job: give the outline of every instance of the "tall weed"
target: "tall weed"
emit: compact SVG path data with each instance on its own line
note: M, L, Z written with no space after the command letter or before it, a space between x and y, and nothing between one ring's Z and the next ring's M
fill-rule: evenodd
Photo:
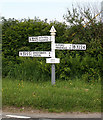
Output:
M42 66L42 60L38 60L34 58L33 59L31 58L23 58L21 63L19 64L14 65L13 69L12 67L8 74L9 79L10 78L13 78L22 80L35 81L40 81L38 80L45 81L50 79L49 75L50 76L48 73L48 70L43 70L45 69L45 65L43 64ZM41 67L40 65L41 63Z

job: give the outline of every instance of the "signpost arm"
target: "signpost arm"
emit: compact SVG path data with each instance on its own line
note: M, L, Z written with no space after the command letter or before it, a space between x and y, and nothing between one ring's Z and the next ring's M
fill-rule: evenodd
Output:
M52 30L50 30L52 38L51 47L52 54L52 58L55 58L55 36L56 32L55 34L56 31L53 25L51 29ZM55 65L56 64L52 63L51 72L51 82L53 86L55 83Z

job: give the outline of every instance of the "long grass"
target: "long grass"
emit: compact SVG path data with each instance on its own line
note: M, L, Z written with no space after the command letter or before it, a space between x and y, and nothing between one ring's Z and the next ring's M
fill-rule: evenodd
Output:
M2 90L3 96L3 105L10 106L23 107L21 106L32 107L35 109L42 109L47 110L50 112L77 112L75 111L84 112L100 112L101 110L101 84L99 83L86 83L82 81L78 80L72 81L71 80L67 81L56 81L56 85L52 86L50 81L48 82L32 82L20 80L3 79L3 86Z

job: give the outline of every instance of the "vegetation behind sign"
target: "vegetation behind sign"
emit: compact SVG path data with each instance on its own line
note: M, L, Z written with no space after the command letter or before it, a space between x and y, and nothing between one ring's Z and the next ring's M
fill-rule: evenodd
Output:
M63 80L69 80L76 77L81 78L85 81L99 81L102 79L103 67L102 59L103 53L103 26L100 20L101 19L97 20L96 19L92 20L85 28L83 28L84 16L85 16L87 20L91 20L93 16L91 14L89 9L82 11L83 15L74 8L73 7L73 12L68 11L67 15L64 16L67 21L70 25L68 27L65 23L61 23L57 21L52 22L48 23L45 20L43 21L37 18L33 19L24 19L20 20L12 19L8 19L8 20L2 17L3 24L2 25L2 44L3 50L2 48L3 54L3 77L9 77L17 79L35 81L42 80L40 81L45 81L49 80L50 76L50 65L46 63L45 58L20 58L18 55L19 51L51 51L51 44L49 43L28 43L28 37L31 36L49 36L50 34L49 29L50 31L51 26L54 25L56 29L57 33L56 34L56 43L73 44L83 44L83 43L87 45L87 50L85 51L56 51L56 57L61 59L61 63L56 65L56 79ZM74 35L72 34L76 32L78 32ZM79 15L79 17L76 16Z

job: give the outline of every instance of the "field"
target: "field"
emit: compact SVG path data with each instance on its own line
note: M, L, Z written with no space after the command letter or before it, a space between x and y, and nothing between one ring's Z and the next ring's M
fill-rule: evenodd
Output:
M90 83L89 82L87 83L77 79L77 80L60 81L56 81L56 85L52 86L50 81L46 82L32 82L20 80L8 79L6 78L2 80L3 84L2 88L3 106L7 106L24 107L30 107L34 109L37 109L46 110L50 112L77 112L75 111L84 112L101 112L101 83L94 82Z

